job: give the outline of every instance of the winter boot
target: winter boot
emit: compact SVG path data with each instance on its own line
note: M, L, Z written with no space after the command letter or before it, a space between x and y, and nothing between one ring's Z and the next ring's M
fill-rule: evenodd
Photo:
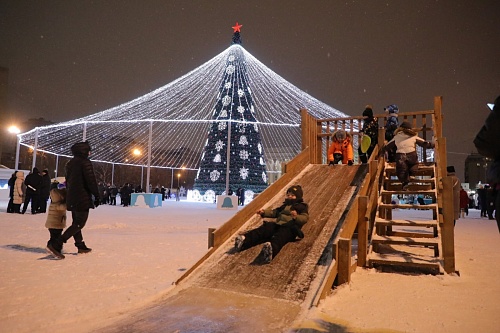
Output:
M75 245L78 249L78 253L81 254L83 254L88 253L92 251L92 249L87 247L84 242L80 242L82 243L75 243Z
M47 249L51 254L57 258L62 259L66 258L65 257L62 253L62 249L63 245L62 241L56 240L49 240L47 244Z
M235 249L238 251L240 251L243 245L244 239L245 241L245 236L243 235L238 235L235 239Z
M272 259L272 247L270 242L266 242L263 247L261 251L262 255L263 255L263 259L265 263L270 263Z

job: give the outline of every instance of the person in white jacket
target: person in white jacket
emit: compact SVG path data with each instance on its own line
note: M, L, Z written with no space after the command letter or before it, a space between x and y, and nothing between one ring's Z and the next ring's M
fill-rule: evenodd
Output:
M402 189L406 190L408 186L410 178L417 169L418 167L418 157L416 151L416 145L426 148L434 148L434 143L426 141L418 136L416 132L412 128L410 122L404 121L396 131L393 139L386 144L383 150L388 151L395 146L396 150L395 163L396 161L396 174L402 185Z

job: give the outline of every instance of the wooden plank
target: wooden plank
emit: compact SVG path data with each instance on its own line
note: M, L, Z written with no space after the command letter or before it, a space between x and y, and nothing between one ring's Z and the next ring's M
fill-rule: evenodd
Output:
M436 209L438 208L437 204L420 205L416 204L389 204L381 203L380 205L379 203L379 208L383 208L398 209L398 208L403 209L409 209L428 210Z
M338 241L338 283L339 285L350 282L351 268L351 247L352 243L351 239L341 238Z
M392 236L388 236L374 235L372 238L372 242L376 243L387 244L411 245L432 246L436 246L439 244L439 240L435 238L411 238Z
M437 220L395 220L393 219L389 220L378 218L376 218L375 223L382 225L387 225L408 226L427 227L431 227L439 225Z
M435 257L426 257L426 258L408 255L385 254L381 254L374 252L372 252L369 257L370 264L375 264L373 263L392 265L400 266L401 265L406 266L419 267L423 267L439 269L441 267L441 263L439 259Z
M358 223L357 227L358 233L358 256L357 265L364 267L366 264L366 258L368 251L368 220L366 216L368 203L368 197L364 196L358 196Z
M444 263L444 270L449 274L454 273L455 271L454 240L454 214L453 181L452 177L443 177L443 225L441 226L442 248Z

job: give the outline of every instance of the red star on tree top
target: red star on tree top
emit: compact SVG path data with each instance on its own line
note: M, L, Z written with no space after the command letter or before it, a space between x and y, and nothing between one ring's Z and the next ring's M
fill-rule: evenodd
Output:
M241 29L242 25L239 25L237 21L236 24L236 25L232 27L233 29L233 33L240 32L240 27Z

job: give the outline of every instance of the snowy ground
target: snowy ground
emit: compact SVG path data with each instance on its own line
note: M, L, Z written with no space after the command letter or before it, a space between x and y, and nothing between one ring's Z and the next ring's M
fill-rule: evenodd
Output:
M44 250L49 233L44 226L46 214L5 214L6 201L0 202L0 332L90 332L109 325L117 318L149 304L169 291L174 281L207 251L207 228L219 226L236 212L229 210L217 210L214 204L207 204L167 201L163 207L154 209L116 206L101 206L91 212L83 234L87 245L95 250L90 254L79 256L70 240L65 247L66 260L53 260ZM468 218L459 220L456 227L456 267L461 276L446 275L442 276L410 275L379 273L371 269L358 269L352 278L351 284L340 287L316 309L312 310L308 318L319 328L332 330L341 326L352 332L500 332L500 238L495 222L480 218L478 211L472 210Z

